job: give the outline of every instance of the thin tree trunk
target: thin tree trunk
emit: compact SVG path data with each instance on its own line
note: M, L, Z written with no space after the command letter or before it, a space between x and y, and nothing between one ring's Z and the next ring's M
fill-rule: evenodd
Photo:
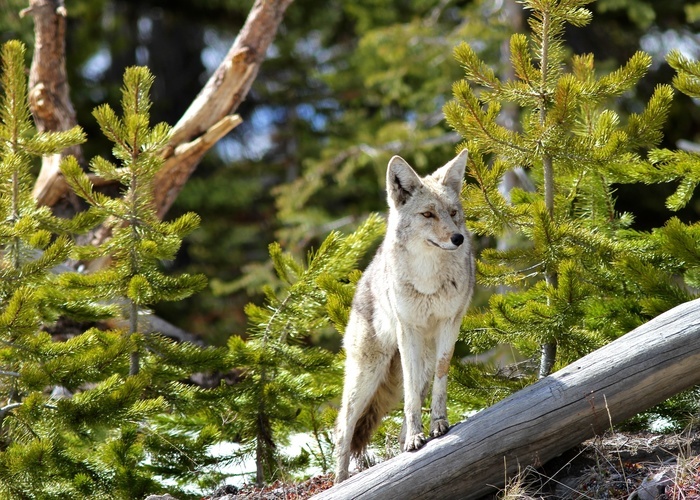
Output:
M549 30L550 16L549 11L543 11L542 28L543 34L540 58L541 83L540 94L540 126L545 127L547 114L547 104L546 100L549 58ZM545 204L550 219L554 220L554 168L552 156L545 153L543 157L544 194ZM539 373L540 378L546 377L552 371L556 359L557 345L555 339L541 345L541 357ZM558 288L558 275L550 269L545 269L545 279L547 284L553 288Z
M508 476L512 477L526 466L539 466L585 440L606 432L610 427L654 406L682 391L700 383L700 298L670 310L611 343L455 426L445 436L430 441L419 452L402 454L361 473L315 497L338 500L354 498L378 499L401 498L424 499L474 499L497 492Z

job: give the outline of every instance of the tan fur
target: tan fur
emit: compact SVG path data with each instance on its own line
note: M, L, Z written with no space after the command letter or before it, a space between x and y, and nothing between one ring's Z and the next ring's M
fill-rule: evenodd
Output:
M400 359L397 351L386 373L386 378L383 383L379 386L367 408L357 422L351 443L350 450L353 456L360 458L370 442L371 438L384 416L396 406L400 399L401 395L401 391L396 389L401 388L401 368Z
M358 284L345 335L346 367L343 397L336 428L336 483L347 479L351 455L359 456L363 453L382 418L404 397L404 423L400 440L404 451L416 450L425 443L420 414L422 405L432 385L430 434L436 438L449 430L446 414L446 394L447 372L462 318L472 295L474 283L474 266L470 234L466 231L460 197L460 190L466 162L466 150L428 177L420 178L401 157L391 158L387 172L387 187L389 210L387 236Z

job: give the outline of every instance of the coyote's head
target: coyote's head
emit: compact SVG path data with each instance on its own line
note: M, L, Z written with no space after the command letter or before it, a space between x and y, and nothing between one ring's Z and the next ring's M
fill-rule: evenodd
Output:
M389 208L389 231L394 233L397 241L411 247L425 245L450 251L458 249L465 240L466 232L460 194L468 152L464 150L452 160L432 174L421 179L401 156L395 156L389 161L387 173L387 187Z

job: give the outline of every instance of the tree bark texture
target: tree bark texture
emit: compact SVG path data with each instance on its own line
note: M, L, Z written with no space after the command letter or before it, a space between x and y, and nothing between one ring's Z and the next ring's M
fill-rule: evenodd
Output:
M585 440L605 432L615 425L657 404L682 391L700 383L700 298L674 308L620 338L455 426L444 436L430 441L419 452L403 454L377 465L314 497L320 499L371 499L407 498L473 499L495 493L503 486L505 476L512 477L525 466L539 466Z
M32 14L35 25L35 46L29 76L29 105L38 131L66 131L77 125L76 114L71 101L65 63L65 45L66 11L62 0L30 0L29 8L23 10L21 15ZM73 155L82 164L82 152L80 146L73 146L58 154L44 157L39 175L34 188L33 194L40 204L54 206L67 191L68 187L60 173L59 166L61 159L68 155Z
M233 114L246 97L286 10L293 0L256 0L239 34L225 58L173 129L172 137L162 154L166 161L156 178L155 198L158 215L162 218L168 210L206 152L221 138L241 122L240 116ZM35 46L30 75L30 106L39 130L66 130L77 124L73 107L70 99L65 66L65 37L66 13L62 0L30 0L30 6L21 13L33 15L35 23ZM62 156L72 154L81 160L82 154L78 146L54 158L44 158L41 171L33 192L39 204L54 206L68 191L68 185L63 181L58 165ZM110 236L108 232L97 231L94 243L98 244Z
M196 137L205 137L209 130L209 135L221 137L241 121L232 120L231 115L244 100L256 76L269 46L274 38L287 7L291 4L292 0L256 0L243 27L223 61L208 81L174 128L170 142L164 153L166 163L156 176L156 205L161 218L167 211L208 148L201 150L194 149L192 145Z

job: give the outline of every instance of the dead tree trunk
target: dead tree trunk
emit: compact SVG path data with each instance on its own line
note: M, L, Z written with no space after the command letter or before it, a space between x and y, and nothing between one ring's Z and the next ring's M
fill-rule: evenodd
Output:
M700 298L672 309L613 342L455 426L443 437L432 440L418 452L406 453L382 463L315 497L319 499L386 498L475 499L497 491L504 483L504 478L529 465L536 467L580 443L700 382Z
M171 140L164 153L166 163L156 176L155 199L159 217L163 217L207 150L220 138L240 123L240 118L232 114L245 99L279 27L285 11L293 0L256 0L244 25L225 58L173 129Z
M65 46L66 10L62 0L30 0L30 6L21 12L22 17L31 13L35 22L35 47L29 75L29 98L30 108L38 131L66 131L77 125L76 115L71 99L65 63ZM83 163L81 147L77 145L66 149L60 154L44 157L40 173L34 188L34 197L42 204L54 206L68 189L58 167L63 157L70 155L75 156L79 163Z
M162 153L166 163L158 174L154 195L158 214L162 219L204 155L224 136L243 121L234 112L245 99L286 11L293 0L256 0L240 32L228 53L208 82L173 129L171 139ZM29 7L21 11L21 16L31 15L35 23L35 44L29 78L29 98L30 108L39 131L66 131L77 124L67 79L65 46L66 10L63 0L29 0ZM81 146L74 146L58 154L43 158L40 172L33 191L37 204L50 206L62 216L71 217L82 208L77 197L59 210L58 206L71 194L58 166L64 156L73 155L84 164ZM149 325L169 336L183 340L193 340L193 336L151 315ZM101 225L82 240L98 245L110 237L110 231ZM101 260L90 266L93 270L103 266L107 260ZM105 181L93 175L93 184L101 186Z
M226 56L202 90L173 129L171 138L163 153L165 163L156 178L155 202L158 214L162 219L206 152L220 139L240 123L242 118L234 114L239 105L244 101L278 29L287 8L293 0L256 0L240 32ZM30 76L30 105L39 130L67 130L76 124L75 113L70 99L65 66L65 21L66 11L63 0L30 0L30 7L22 11L22 15L32 14L35 21L35 47ZM58 167L61 157L69 153L81 157L80 147L76 147L53 158L44 158L40 174L34 189L34 196L39 204L53 206L69 191ZM97 231L93 242L98 245L110 236L107 231ZM100 179L93 179L97 185Z

